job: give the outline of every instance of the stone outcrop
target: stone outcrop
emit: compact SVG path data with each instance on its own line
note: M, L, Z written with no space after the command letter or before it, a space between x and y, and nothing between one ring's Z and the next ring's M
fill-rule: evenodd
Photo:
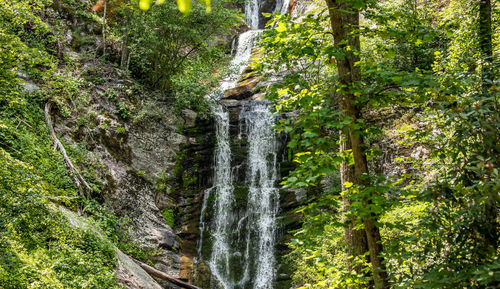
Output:
M117 271L117 281L125 286L126 289L161 289L164 288L160 285L138 265L129 257L122 252L116 248L116 255L118 260Z
M159 253L152 259L156 268L174 277L178 277L181 263L180 247L182 241L174 230L166 222L161 212L164 208L176 205L173 190L168 183L160 190L158 184L172 177L178 154L191 140L179 132L186 128L194 127L198 115L193 111L185 110L177 116L172 111L172 104L164 101L153 101L153 103L144 103L139 95L134 95L130 88L135 84L118 69L90 61L83 64L86 70L85 76L94 78L105 79L103 84L90 87L92 93L90 104L69 117L55 119L57 134L68 143L85 142L88 146L97 165L96 173L101 180L102 195L91 196L102 200L114 211L117 216L128 220L129 232L133 239L145 248ZM127 117L119 114L120 105L127 107ZM86 119L86 122L74 121L78 119Z
M182 127L185 123L192 126L197 115L193 112L196 116L187 115L187 121L181 118L171 117L166 118L162 121L152 121L144 120L133 125L130 129L128 143L131 149L131 165L133 169L144 172L149 176L158 176L164 171L172 171L175 165L175 159L176 155L187 142L186 137L177 132L176 122L180 122Z

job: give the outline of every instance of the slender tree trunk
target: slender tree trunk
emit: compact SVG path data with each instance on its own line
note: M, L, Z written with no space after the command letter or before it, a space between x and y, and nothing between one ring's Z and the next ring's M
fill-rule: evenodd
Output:
M172 277L163 272L160 271L150 266L135 259L132 259L149 274L153 276L157 277L161 279L166 280L173 284L180 286L181 288L194 289L200 289L202 288L187 283L181 280Z
M129 33L128 28L130 21L130 12L131 11L127 10L124 22L124 26L122 29L122 49L121 54L120 65L121 69L128 69L128 65L129 51L128 47L129 37Z
M352 264L354 257L362 255L369 250L366 235L364 230L354 230L354 224L356 221L351 218L347 218L344 220L345 224L344 234L347 246L347 268L354 271L359 274L362 272L362 266ZM344 161L341 166L341 176L342 190L345 191L349 189L344 186L348 182L353 182L354 176L354 167L349 165ZM348 131L341 131L341 151L348 151L352 148L350 140L348 136ZM344 196L343 203L345 212L349 211L352 202L349 196Z
M336 59L339 78L343 91L337 96L340 108L344 115L350 119L352 123L356 123L360 115L360 110L354 103L355 97L351 91L361 80L361 69L355 64L361 60L356 53L360 51L360 41L355 30L359 28L359 10L355 9L348 1L336 0L326 0L329 10L331 24L336 47L344 50L345 56ZM372 265L373 277L375 288L387 288L385 267L381 254L382 250L380 233L375 224L376 215L362 220L365 227L364 232L352 229L352 223L357 220L348 220L348 227L344 230L350 256L348 263L349 268L353 257L368 251L370 252L370 260ZM347 125L341 132L342 145L341 150L351 149L355 165L342 164L342 186L345 191L347 181L355 185L365 185L364 176L368 174L368 169L366 157L364 153L364 143L359 131ZM344 207L348 210L351 204L349 199L344 199ZM364 201L368 204L369 200Z
M387 278L386 269L383 258L381 255L382 251L381 237L379 229L375 224L376 216L372 215L370 219L364 220L364 224L367 238L370 255L370 259L372 266L374 283L376 288L387 288Z
M106 38L105 33L106 29L106 23L107 5L107 0L104 0L103 3L103 10L102 27L102 35L103 53L103 57L105 57L106 49Z
M127 62L129 53L128 46L128 36L129 38L128 32L126 28L124 28L123 31L122 48L121 55L120 66L122 69L126 69L127 67Z
M411 4L410 2L412 15L411 24L411 31L416 34L418 17L417 6L417 0L411 0ZM417 45L414 42L412 45L412 60L413 62L412 69L414 69L417 67L418 61Z
M71 176L80 193L83 198L88 200L90 197L89 195L92 190L91 188L82 176L77 168L73 164L68 156L64 147L62 143L58 139L54 129L53 124L51 117L51 103L47 102L44 109L45 115L45 121L49 131L49 134L54 144L54 148L60 151ZM84 193L83 188L86 190L86 194Z

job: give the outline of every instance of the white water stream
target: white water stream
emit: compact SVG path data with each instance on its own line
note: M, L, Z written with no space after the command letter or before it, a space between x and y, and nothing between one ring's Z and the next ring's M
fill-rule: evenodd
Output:
M253 247L256 253L254 257L255 268L253 288L258 289L271 289L275 274L275 258L274 253L276 222L276 217L279 207L279 191L276 187L277 173L276 167L277 165L277 146L275 134L271 127L274 121L267 103L257 102L252 104L240 113L240 120L245 122L248 145L248 155L247 182L249 185L249 194L247 212L250 229L248 235L253 237L254 242ZM252 243L249 238L248 244Z
M216 147L214 155L214 182L213 187L205 191L200 218L200 239L198 251L201 258L203 233L208 227L211 237L211 254L208 263L211 273L211 288L233 289L237 288L272 289L275 276L275 255L276 215L279 208L279 194L275 184L277 179L276 160L276 141L275 134L271 127L274 121L266 102L252 102L243 107L239 117L240 127L244 127L248 145L246 184L248 188L248 200L243 218L235 214L236 208L231 162L230 131L230 121L228 112L222 105L214 101L212 108L216 129ZM224 91L235 87L244 69L248 64L255 41L261 30L257 30L259 26L259 14L260 4L259 0L252 0L246 3L246 21L252 29L239 36L235 55L231 62L234 72L227 76L210 98L217 100L223 96ZM289 0L278 0L276 11L284 13L288 6ZM205 216L207 210L213 210L213 219L210 225L206 223ZM211 208L207 208L209 198L213 195L214 200Z

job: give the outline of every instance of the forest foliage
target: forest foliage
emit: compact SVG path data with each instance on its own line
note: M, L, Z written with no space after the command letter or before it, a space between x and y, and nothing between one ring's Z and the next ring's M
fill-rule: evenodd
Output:
M294 268L293 281L298 288L361 288L374 286L373 271L365 252L350 260L344 231L350 225L357 230L365 230L364 220L374 220L382 239L382 254L389 288L498 288L500 281L499 237L500 167L499 102L500 4L495 1L345 0L353 10L361 11L361 27L353 27L348 39L360 38L360 50L333 40L329 13L323 1L315 1L317 8L298 17L276 14L261 37L260 45L265 54L253 65L259 74L283 76L281 81L270 87L267 96L273 103L276 114L288 114L275 125L276 130L289 135L289 156L297 166L282 182L283 187L308 190L308 201L296 211L304 218L289 245L291 252L287 257ZM91 1L63 0L0 0L0 284L5 288L116 288L113 245L142 260L152 252L144 252L126 235L127 225L100 203L103 183L97 173L100 165L85 143L64 143L70 156L92 188L91 201L81 198L60 154L52 148L42 108L47 101L54 104L56 113L63 117L73 116L90 102L90 87L104 82L81 63L88 59L97 60L100 65L120 69L136 83L128 91L145 97L153 110L155 101L173 100L176 111L188 108L201 112L208 110L204 98L226 72L229 59L227 44L243 20L230 1L183 1L113 0ZM355 165L352 151L342 149L341 134L347 128L364 139L363 152L371 172L362 176L363 184L341 181L340 167ZM56 208L60 205L82 211L106 237L72 226ZM348 86L341 84L336 60L359 57L355 65L361 72L361 79ZM116 115L126 122L135 108L110 89L106 96L117 103ZM360 113L354 121L339 109L339 96L348 91ZM491 5L491 41L484 16L484 2ZM26 79L38 88L26 91ZM172 223L172 214L164 215ZM344 209L346 199L350 205Z
M361 26L353 28L350 38L359 37L362 46L359 51L345 43L335 44L332 37L329 12L323 1L315 1L317 8L299 17L278 14L269 24L261 40L264 57L253 66L262 73L284 75L283 81L270 88L268 96L275 104L276 114L290 113L291 117L280 120L275 129L290 135L289 150L297 168L281 183L286 187L307 189L311 197L298 211L305 219L289 245L292 251L288 257L295 265L295 282L301 288L358 288L364 286L382 288L497 288L500 283L499 239L500 145L499 131L500 125L498 80L500 43L500 5L493 1L491 7L491 40L487 39L480 10L481 1L428 1L400 0L396 1L342 1L361 11ZM363 254L356 255L350 266L346 266L348 247L343 234L349 224L353 224L355 230L365 230L363 220L374 219L381 233L384 262L388 285L373 284L373 268ZM352 151L343 151L339 132L348 128L366 140L363 149L370 166L370 174L364 174L362 184L341 182L339 172L342 164L355 165ZM361 80L347 87L340 83L335 60L354 56L361 58L354 65L361 69ZM355 121L339 109L338 100L346 90L354 97L353 102L360 114ZM483 47L489 41L492 48L489 54ZM391 170L380 168L388 159ZM345 207L346 198L351 206Z
M147 103L140 112L145 115L155 101L166 101L173 104L176 112L189 107L203 113L206 107L203 97L217 82L221 76L213 71L223 71L228 60L226 39L231 37L231 29L242 21L239 12L222 7L223 2L212 3L214 11L208 14L204 5L195 3L189 17L183 17L173 2L156 5L146 12L139 9L138 1L106 1L106 13L94 5L99 1L60 0L0 0L0 287L5 289L22 288L117 288L114 246L136 258L146 262L155 252L145 250L128 235L129 226L126 218L119 218L103 204L102 165L85 141L71 141L61 138L69 157L91 187L90 201L81 197L59 151L54 150L45 119L43 108L46 103L54 104L52 113L63 119L71 119L80 125L92 126L97 112L88 109L94 95L93 88L106 83L104 70L121 71L130 85L116 90L110 88L105 95L116 108L114 116L125 122L129 121L142 103ZM60 211L60 205L85 215L94 230L74 227ZM123 132L126 128L120 127L117 132Z

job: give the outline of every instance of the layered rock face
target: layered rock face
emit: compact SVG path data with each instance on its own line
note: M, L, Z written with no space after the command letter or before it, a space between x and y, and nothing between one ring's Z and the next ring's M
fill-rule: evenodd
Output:
M168 225L162 213L165 209L178 206L176 192L174 193L172 182L167 181L173 177L179 154L186 145L194 142L181 132L195 127L198 116L194 111L185 110L179 114L172 113L172 104L161 100L151 100L146 104L133 91L127 93L127 88L134 84L118 69L100 65L98 69L105 70L109 80L100 85L96 85L91 88L92 97L88 106L71 117L55 118L56 131L66 143L85 142L96 164L95 171L101 181L102 195L92 197L103 200L114 211L117 216L127 220L131 237L141 246L157 253L153 260L155 267L175 277L179 276L181 260L180 250L182 241L175 229ZM117 113L120 103L126 103L130 114L126 119ZM118 280L127 280L125 270L118 270ZM98 67L93 63L86 63L88 71ZM110 91L114 91L113 98L109 97ZM126 288L139 288L131 285Z

